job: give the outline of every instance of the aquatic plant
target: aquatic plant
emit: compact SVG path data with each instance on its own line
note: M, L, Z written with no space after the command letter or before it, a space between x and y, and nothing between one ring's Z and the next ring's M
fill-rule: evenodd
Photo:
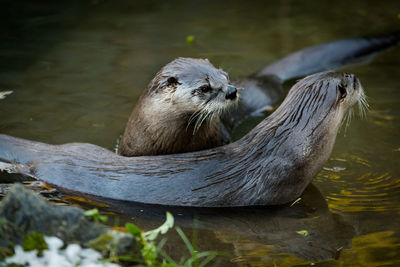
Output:
M166 215L166 221L159 227L153 230L145 232L133 224L129 223L125 225L127 232L133 235L141 246L141 250L144 258L144 263L148 266L159 266L163 267L172 266L182 266L186 267L193 266L200 267L205 266L218 256L222 256L223 254L219 252L210 251L202 252L197 252L195 242L191 243L180 227L175 227L175 229L185 244L190 254L190 257L186 259L182 258L180 262L175 261L162 249L168 239L162 238L157 245L155 241L158 236L164 234L174 226L174 219L171 213L167 212ZM122 257L118 257L122 260L134 260ZM214 266L218 264L218 259L214 264Z

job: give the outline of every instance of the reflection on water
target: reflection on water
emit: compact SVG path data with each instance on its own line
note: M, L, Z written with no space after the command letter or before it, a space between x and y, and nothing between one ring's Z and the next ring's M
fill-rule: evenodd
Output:
M212 208L184 208L155 206L103 199L97 200L107 203L109 207L103 207L103 212L119 212L119 224L134 218L135 223L145 229L151 229L164 220L166 211L170 211L174 215L176 224L186 229L185 233L189 236L193 235L192 227L201 232L203 237L207 236L204 243L197 244L204 250L219 250L219 243L229 244L234 262L251 263L262 261L266 263L279 262L297 258L304 262L314 262L338 258L343 249L350 248L351 240L355 233L355 229L340 216L330 212L322 195L315 186L309 186L300 200L290 205L275 207ZM87 201L81 198L70 198L76 205L93 206L93 201ZM166 236L175 243L179 243L179 239L175 238L173 234ZM180 255L172 249L168 252L179 259Z
M393 211L398 212L400 209L399 203L400 199L400 179L397 177L393 177L389 171L382 173L376 171L372 171L371 164L364 159L353 155L343 155L341 159L332 159L327 163L325 168L318 175L315 181L316 184L320 183L326 186L331 185L330 191L326 196L329 206L332 210L346 212L375 211ZM363 173L356 172L357 167L363 169Z
M210 1L84 1L80 0L31 2L5 0L0 11L4 27L0 28L0 91L15 91L0 101L0 132L29 139L55 143L84 141L113 149L135 102L154 74L166 63L179 56L208 57L214 65L219 66L229 72L232 79L251 74L284 55L304 47L340 38L393 31L400 28L398 0L387 1L377 8L376 1L351 1L337 0L333 3L310 1ZM232 255L231 265L271 265L284 266L308 264L315 261L322 266L399 265L400 177L400 91L398 79L400 75L400 49L396 48L380 56L368 65L346 69L358 75L369 98L371 110L366 120L353 119L350 126L339 134L332 156L314 182L323 195L306 193L312 199L305 205L304 200L279 212L251 211L215 215L213 221L206 215L199 227L199 250L216 250L225 251ZM132 221L147 229L157 227L162 217L147 216L145 210L136 213L121 208L118 212L131 215L114 215L122 221ZM179 259L185 245L172 232L169 237L169 253ZM185 231L190 237L193 230L192 219L176 214L179 223L185 227ZM238 130L237 137L253 126L258 117ZM195 41L189 47L185 41L187 35L195 35ZM307 230L311 235L304 237L295 231ZM61 199L78 204L79 199ZM109 207L101 207L104 211L117 212ZM313 209L313 201L324 204ZM99 205L91 202L90 207Z

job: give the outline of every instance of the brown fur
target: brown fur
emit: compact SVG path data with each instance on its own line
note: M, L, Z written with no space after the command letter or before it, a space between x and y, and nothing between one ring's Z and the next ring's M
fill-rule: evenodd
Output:
M181 153L200 150L214 147L222 145L222 139L219 119L213 120L212 123L205 123L198 131L193 134L195 125L191 124L187 127L188 122L191 114L184 114L164 113L161 120L157 121L152 118L154 112L147 112L151 104L147 107L145 106L151 102L146 93L141 98L132 113L126 126L119 148L119 154L126 156L155 155Z
M156 75L140 98L129 119L119 146L119 154L125 156L134 156L172 154L202 150L222 145L227 138L222 133L222 124L219 116L222 109L237 101L237 97L227 100L228 88L228 81L227 74L221 70L214 68L208 60L184 58L179 58L166 65ZM195 116L199 110L210 111L209 116L203 121L201 116ZM196 121L200 127L195 129ZM204 91L204 87L213 88Z

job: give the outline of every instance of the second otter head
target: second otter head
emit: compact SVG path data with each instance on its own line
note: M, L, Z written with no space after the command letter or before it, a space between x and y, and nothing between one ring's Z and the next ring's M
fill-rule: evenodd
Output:
M169 63L160 70L149 85L149 92L153 94L161 94L161 99L174 105L178 108L180 113L185 113L194 115L190 119L190 123L196 124L195 131L207 118L212 119L220 116L222 112L237 102L238 98L238 93L236 88L229 83L229 78L227 73L220 69L215 68L207 59L179 58Z

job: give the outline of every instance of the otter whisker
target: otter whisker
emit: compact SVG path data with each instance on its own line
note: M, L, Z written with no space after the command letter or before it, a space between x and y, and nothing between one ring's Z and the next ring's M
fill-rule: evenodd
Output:
M346 114L344 116L342 120L340 125L340 129L344 128L344 135L346 135L347 131L348 126L349 127L351 120L351 119L353 115L353 108L350 108Z
M365 118L366 116L367 111L369 110L369 106L367 98L364 92L362 91L360 94L358 102L358 106L359 112L361 118Z
M187 130L191 123L195 121L201 114L201 113L203 110L201 109L197 111L192 114L189 119L187 124L186 129Z
M208 120L208 124L211 125L211 123L218 119L221 115L224 110L224 108L218 107L217 107L211 115L210 119Z
M203 107L199 112L201 114L197 114L192 120L189 121L191 122L195 119L197 120L196 121L193 133L194 134L198 131L205 121L210 125L211 123L221 116L223 112L227 109L226 105L221 106L213 102L207 101Z
M197 120L194 128L193 135L197 132L203 123L206 118L208 117L211 112L207 110L203 109L201 115Z
M204 115L204 110L199 110L196 115L196 116L193 117L188 124L187 127L189 127L189 123L190 125L193 121L194 123L193 135L195 134L197 126L199 122Z
M205 111L202 116L201 119L200 117L195 126L195 128L193 134L195 134L200 128L205 120L206 120L210 113L209 111Z
M353 108L350 108L347 114L346 119L345 133L346 133L349 126L351 122L351 120L353 116Z

